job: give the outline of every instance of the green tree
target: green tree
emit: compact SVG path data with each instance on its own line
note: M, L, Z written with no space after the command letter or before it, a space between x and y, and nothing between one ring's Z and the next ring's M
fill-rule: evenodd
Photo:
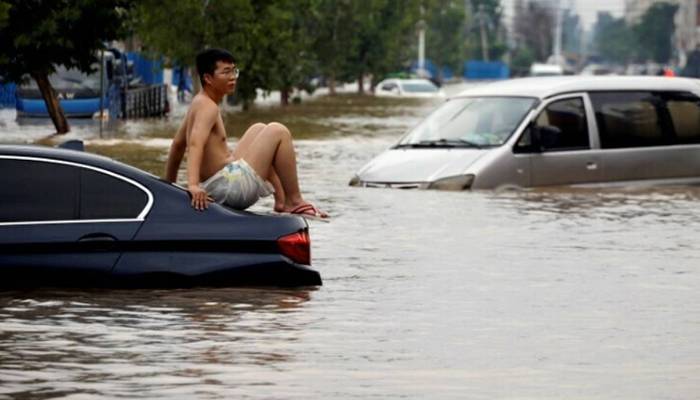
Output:
M10 3L9 3L5 1L0 1L0 24L2 24L6 22L9 17L9 11L11 7Z
M626 25L624 18L614 18L608 12L599 14L594 33L594 41L598 54L608 60L619 63L624 64L628 63L636 54L639 48L636 44L633 31Z
M311 44L319 73L326 78L331 96L335 94L336 82L351 78L348 55L355 51L357 44L357 28L355 24L353 4L353 0L312 0L307 21L309 35L314 39Z
M131 0L18 0L0 3L0 10L5 10L5 18L0 17L0 73L6 81L21 83L29 76L35 80L41 92L52 120L59 134L67 133L70 129L55 92L50 83L48 77L59 66L79 69L84 72L92 72L93 64L98 61L98 50L103 48L106 41L114 40L122 36L124 23L131 5Z
M313 60L308 54L311 44L308 28L301 17L311 6L313 0L294 1L290 0L181 0L163 8L159 0L141 0L134 18L134 31L145 47L155 53L164 55L179 65L194 66L196 54L205 48L220 47L232 52L241 71L241 76L237 85L236 98L243 103L243 108L247 109L256 98L258 88L264 91L281 90L282 102L286 104L290 90L301 83L306 76ZM192 68L194 81L200 78Z
M354 51L348 54L348 63L351 67L350 72L358 79L359 85L358 90L364 93L364 75L371 74L373 78L372 87L389 72L400 69L415 57L416 47L416 26L420 13L420 1L412 0L374 0L363 3L356 2L353 14L355 18L356 39Z
M318 71L327 78L331 94L335 93L335 83L339 81L358 80L360 92L364 92L365 86L364 77L369 74L372 78L372 87L388 73L404 68L416 54L416 25L419 15L421 0L369 0L361 2L348 0L314 0L311 8L314 18L307 23L312 27L308 32L315 38L312 44Z
M525 45L516 48L512 56L510 68L513 76L525 76L529 73L531 65L536 61L534 53L531 48Z
M447 66L457 73L461 70L465 54L465 15L464 2L461 0L436 0L432 6L428 18L428 33L426 39L427 57L431 59L439 70L437 71L442 71L442 67Z
M238 66L243 72L239 83L237 93L245 102L254 100L255 88L252 80L257 68L250 63L253 46L250 37L260 33L260 27L255 22L255 10L249 0L182 0L170 3L166 6L159 0L140 0L132 19L133 31L143 44L145 50L156 55L163 55L172 62L182 66L194 67L196 54L207 47L217 47L229 49L236 58ZM191 68L193 80L198 88L199 77L195 69Z
M514 31L518 44L518 48L526 48L531 51L535 61L546 61L552 53L553 43L554 16L552 10L536 2L518 0L515 4Z
M466 42L467 57L474 59L482 59L484 54L482 43L485 42L488 50L487 53L489 60L496 60L501 58L507 49L504 32L501 20L503 13L500 0L470 0L471 10L469 14L469 29ZM482 41L482 31L485 39Z
M658 63L666 63L671 59L673 49L672 40L675 28L674 21L674 17L679 5L662 2L651 5L643 15L640 22L633 28L637 43L642 43L643 45L639 47L639 55L641 60L652 59Z
M258 87L267 90L276 90L280 92L282 105L288 105L289 95L293 88L302 86L312 72L314 61L312 50L312 40L308 32L309 27L305 22L305 14L312 4L310 0L276 0L272 1L254 1L255 19L259 22L258 26L260 30L255 41L251 55L251 65L259 66L258 74L252 82Z

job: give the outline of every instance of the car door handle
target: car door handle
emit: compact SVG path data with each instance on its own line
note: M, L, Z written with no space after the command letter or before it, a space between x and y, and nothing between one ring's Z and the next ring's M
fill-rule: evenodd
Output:
M78 239L78 242L113 242L117 240L114 236L108 234L100 233L93 233L85 235Z
M596 170L597 170L597 163L593 162L588 162L586 165L586 169L591 171Z

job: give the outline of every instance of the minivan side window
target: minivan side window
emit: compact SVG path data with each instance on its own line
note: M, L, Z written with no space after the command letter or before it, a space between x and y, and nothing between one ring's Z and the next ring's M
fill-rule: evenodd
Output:
M674 140L674 144L696 144L700 143L700 99L689 93L665 93L666 107L670 115L675 135Z
M668 114L665 108L664 100L657 94L650 92L594 92L589 94L594 107L602 149L633 147L657 146L670 144L671 129Z
M533 124L535 128L550 128L559 132L557 135L548 137L549 141L543 141L540 145L543 151L559 151L589 149L589 136L584 104L582 98L570 98L552 102L538 115ZM521 138L516 146L516 151L520 152L525 151L531 147L532 141L531 135L533 130L529 129Z
M78 168L67 165L38 161L9 159L0 159L0 192L0 223L9 222L24 222L72 220L76 218L78 202L79 172Z

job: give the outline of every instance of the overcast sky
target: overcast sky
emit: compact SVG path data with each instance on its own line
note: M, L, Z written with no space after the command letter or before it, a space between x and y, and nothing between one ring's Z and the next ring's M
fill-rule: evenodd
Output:
M595 22L599 11L608 11L616 17L620 17L623 15L625 6L624 4L624 0L574 0L576 10L582 19L585 29L590 29ZM569 0L562 0L562 4L568 4Z
M582 20L583 25L586 30L589 30L595 22L599 11L609 11L614 17L619 17L623 16L625 5L625 0L559 0L562 7L567 8L573 7ZM505 13L504 18L513 18L513 9L515 0L501 0ZM544 4L555 4L557 0L540 0Z

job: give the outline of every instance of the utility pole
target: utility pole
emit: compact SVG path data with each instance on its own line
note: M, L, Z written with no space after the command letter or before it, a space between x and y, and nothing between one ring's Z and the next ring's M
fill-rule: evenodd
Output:
M104 48L101 51L100 64L101 62L100 71L100 88L99 109L100 107L99 116L99 138L102 138L103 134L104 109L105 85L104 86L105 70L104 72L105 65L105 61Z
M561 56L562 38L562 27L563 11L562 7L561 0L557 0L556 5L556 18L554 34L554 39L553 60L555 64L561 64L562 54Z
M424 14L424 7L421 5L420 9L421 17L417 24L418 36L418 58L417 73L419 77L426 77L425 68L425 37L426 23L423 18Z
M489 61L488 53L488 41L485 22L486 15L484 10L484 6L485 5L481 4L478 11L477 15L479 20L481 41L482 53L482 57L483 61Z

